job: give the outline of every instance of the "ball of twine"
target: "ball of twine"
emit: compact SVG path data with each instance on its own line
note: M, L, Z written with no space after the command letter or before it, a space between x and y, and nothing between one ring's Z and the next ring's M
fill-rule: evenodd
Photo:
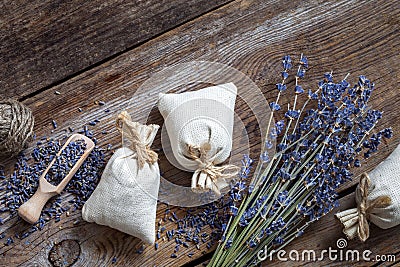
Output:
M30 109L21 103L15 100L11 99L0 99L0 158L14 156L16 155L24 149L25 149L29 141L33 140L33 134L34 118Z

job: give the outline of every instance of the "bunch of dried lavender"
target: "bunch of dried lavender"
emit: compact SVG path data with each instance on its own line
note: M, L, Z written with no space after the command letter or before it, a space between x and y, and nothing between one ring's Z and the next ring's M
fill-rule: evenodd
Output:
M339 82L334 82L332 73L327 73L319 83L316 91L308 90L308 98L298 110L298 96L305 91L299 83L304 76L309 64L307 58L301 54L295 76L294 101L285 114L285 119L273 124L273 114L281 109L279 102L281 95L287 88L286 82L292 65L292 60L289 55L283 58L282 82L276 85L278 92L276 101L269 104L273 112L269 120L267 134L258 165L248 187L245 181L250 169L252 161L247 155L243 161L242 179L236 183L231 192L230 220L224 228L220 243L208 266L250 266L258 264L261 260L257 255L262 249L267 255L273 249L278 250L303 234L304 229L311 223L325 215L338 205L337 190L340 185L351 179L350 167L360 167L362 157L367 158L376 151L383 137L388 138L392 137L392 129L387 129L371 134L382 114L379 110L371 110L367 104L375 85L364 76L360 76L357 84L351 87L345 78ZM270 153L275 141L277 141L277 150L275 154ZM314 101L316 108L307 108Z

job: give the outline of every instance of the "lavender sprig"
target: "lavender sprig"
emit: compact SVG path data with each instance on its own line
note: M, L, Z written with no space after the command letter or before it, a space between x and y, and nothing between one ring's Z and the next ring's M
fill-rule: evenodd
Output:
M303 234L305 228L311 223L318 220L339 205L337 191L340 185L352 179L351 167L360 167L362 158L366 159L376 152L383 138L390 138L393 132L390 128L371 134L382 115L381 111L370 109L368 102L374 89L374 84L364 76L360 76L357 84L352 87L346 80L348 75L341 81L335 82L332 73L326 73L315 91L308 90L308 98L298 111L298 96L306 91L299 83L304 78L308 64L308 59L301 54L296 71L293 102L285 112L285 120L272 125L274 113L282 109L278 102L282 93L287 90L286 80L292 65L292 58L286 55L283 59L282 82L276 85L278 92L276 101L270 104L272 112L268 123L267 134L257 167L246 194L242 183L239 196L235 185L231 198L237 203L241 201L239 208L235 204L232 208L231 217L209 266L241 266L256 265L259 261L256 253L261 249L281 248ZM269 155L269 150L277 140L276 155ZM248 174L241 178L248 178ZM312 108L308 107L312 103Z

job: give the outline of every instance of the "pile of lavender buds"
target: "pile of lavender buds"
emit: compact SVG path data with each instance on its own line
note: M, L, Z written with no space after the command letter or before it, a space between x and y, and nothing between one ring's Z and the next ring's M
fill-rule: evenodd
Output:
M21 153L17 158L13 172L7 176L3 170L0 170L0 192L2 192L0 200L0 224L3 224L16 216L18 208L32 196L36 192L39 182L39 178L62 147L62 140L56 140L43 137L37 143L31 154L31 158ZM43 229L50 220L60 221L62 214L66 213L67 217L72 212L82 207L85 202L90 196L98 183L105 165L105 149L96 146L64 189L64 191L72 194L61 194L51 199L45 206L37 223L20 233L16 233L14 237L20 239L24 239L34 232ZM65 177L64 175L84 152L85 148L83 141L70 142L67 150L62 153L57 162L52 168L50 176L46 178L54 184L58 183ZM83 134L97 142L93 136L93 132L86 126L79 133ZM7 245L14 243L13 237L8 237L4 244ZM0 233L0 239L4 239L7 233ZM65 157L70 159L64 162ZM62 139L65 140L66 136Z
M52 155L47 158L42 156L41 152L35 149L32 155L36 161L41 161L46 162L47 165L51 163L55 156L55 161L52 165L48 172L45 176L45 178L51 185L57 186L68 174L72 168L82 156L86 149L86 142L82 139L78 139L80 140L72 141L61 151L60 155L55 155L57 156Z

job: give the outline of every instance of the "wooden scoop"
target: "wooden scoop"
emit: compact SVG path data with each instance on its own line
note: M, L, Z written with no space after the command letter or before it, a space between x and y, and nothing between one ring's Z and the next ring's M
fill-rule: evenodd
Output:
M65 187L85 160L91 152L95 146L92 140L83 135L79 134L73 134L67 141L51 162L39 179L39 186L36 192L29 200L19 207L18 212L19 216L26 221L32 224L38 221L42 210L44 206L50 198L60 193ZM71 169L67 176L56 186L53 185L48 182L45 177L47 173L56 160L56 159L67 146L70 142L83 139L86 144L86 149L81 157Z

